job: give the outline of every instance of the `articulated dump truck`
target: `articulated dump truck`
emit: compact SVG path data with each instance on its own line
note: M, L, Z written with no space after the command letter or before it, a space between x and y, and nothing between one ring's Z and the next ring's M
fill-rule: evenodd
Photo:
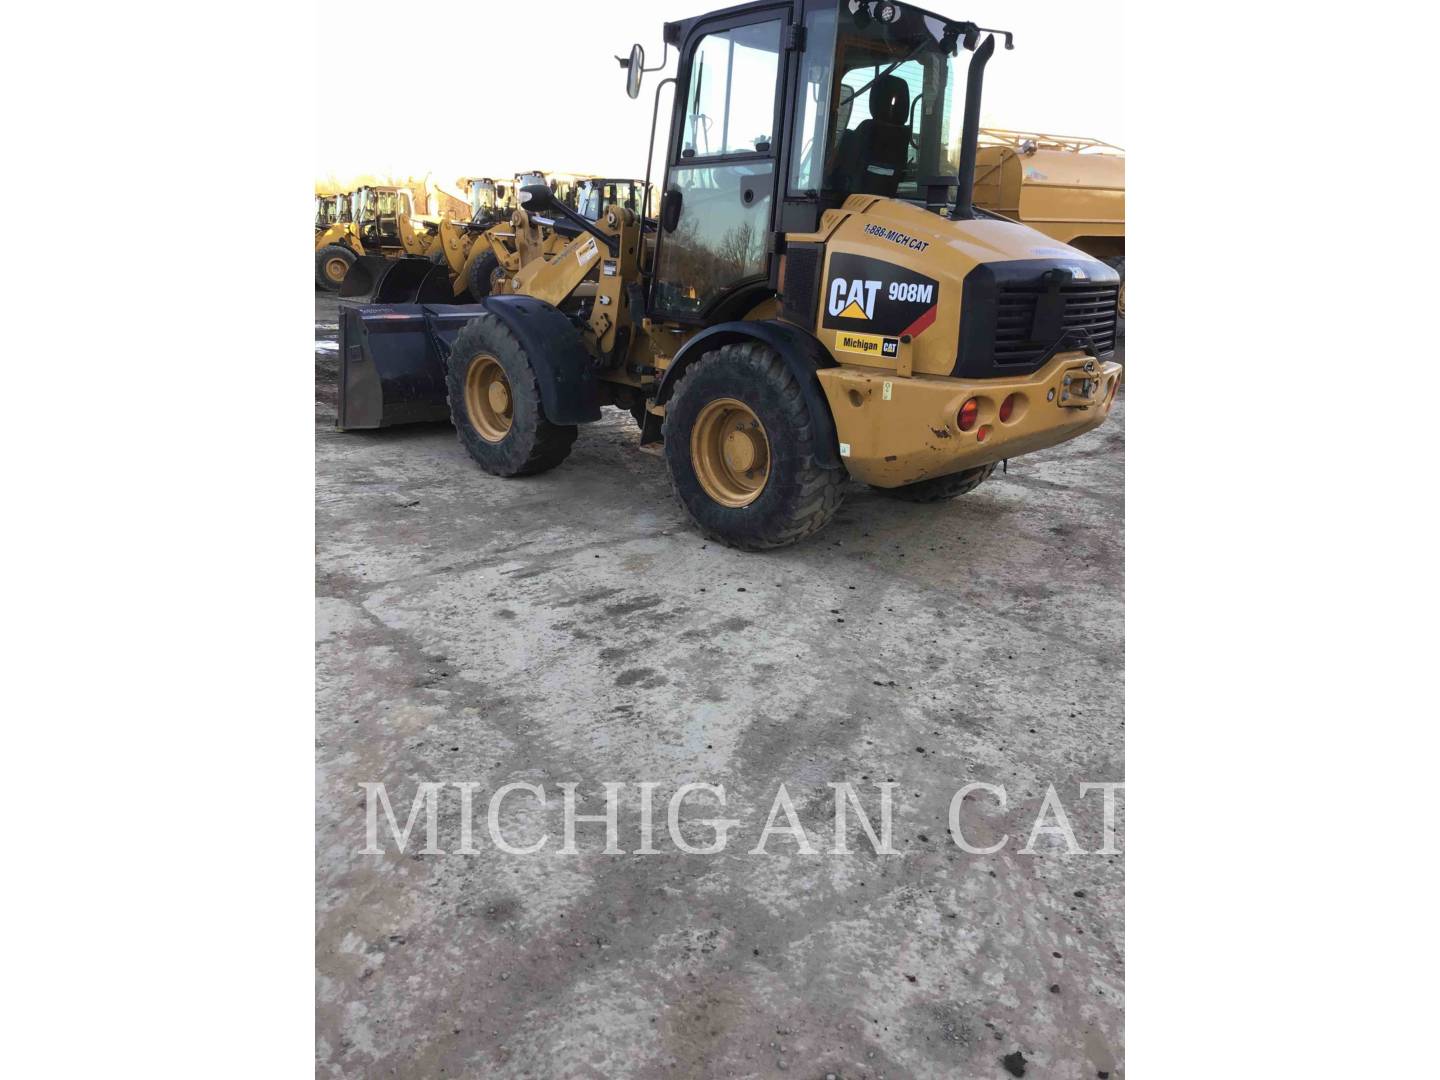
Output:
M981 129L974 195L975 205L1020 222L1107 263L1120 274L1119 315L1123 335L1125 260L1125 162L1123 149L1100 140L994 128Z
M1122 375L1114 351L1120 275L1099 259L973 203L983 73L1000 37L1012 48L1011 35L887 0L767 0L668 23L663 40L679 57L658 211L653 221L618 200L593 221L560 202L546 184L522 187L511 224L523 236L550 219L565 245L552 257L529 259L507 282L508 292L468 304L433 302L342 306L339 427L345 429L444 419L480 469L503 478L534 475L562 464L579 434L608 404L636 414L642 445L659 445L679 503L702 533L743 550L772 548L803 540L831 520L852 482L911 502L931 503L973 491L1005 460L1079 437L1106 422ZM637 44L623 61L629 97L638 97L645 52Z

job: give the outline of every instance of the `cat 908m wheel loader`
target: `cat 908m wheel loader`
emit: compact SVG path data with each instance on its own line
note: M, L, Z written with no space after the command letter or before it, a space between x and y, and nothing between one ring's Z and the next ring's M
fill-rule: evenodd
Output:
M976 212L972 202L982 76L1000 33L887 0L764 0L665 25L664 41L680 55L657 225L619 204L593 222L558 204L548 186L524 188L517 217L549 214L576 232L555 258L530 260L510 281L511 293L473 304L355 305L342 310L339 427L351 429L448 417L471 458L493 475L524 476L556 467L603 404L637 410L643 443L661 443L677 499L703 533L752 551L792 543L820 529L838 509L847 481L860 481L904 499L927 502L972 491L1005 459L1055 445L1101 425L1111 410L1122 369L1113 359L1118 275L1104 263L1019 224ZM645 56L636 45L625 65L630 97L638 94Z

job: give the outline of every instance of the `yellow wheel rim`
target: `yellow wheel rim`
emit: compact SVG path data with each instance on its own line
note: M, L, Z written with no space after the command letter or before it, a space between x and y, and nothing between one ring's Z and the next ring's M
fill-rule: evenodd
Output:
M700 485L709 497L721 505L734 508L747 506L760 496L768 479L771 460L768 438L763 425L753 411L744 403L732 398L722 398L706 403L697 418L691 434L691 460Z
M497 443L503 440L510 430L513 422L513 398L510 385L502 367L495 357L486 353L479 353L472 359L466 373L464 398L468 417L475 430L488 442Z
M349 263L344 259L338 256L325 261L325 273L328 279L338 284L343 281L348 271Z

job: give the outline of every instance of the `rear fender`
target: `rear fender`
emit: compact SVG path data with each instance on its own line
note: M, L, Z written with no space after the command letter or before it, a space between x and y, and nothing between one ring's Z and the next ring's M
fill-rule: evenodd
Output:
M816 457L821 466L832 468L841 467L835 423L822 389L815 374L816 370L836 366L836 362L825 347L812 335L790 324L774 320L742 320L717 324L694 336L678 351L661 377L655 396L656 403L663 405L669 400L688 366L703 355L729 344L758 341L774 349L796 379L818 435ZM642 441L653 441L659 434L648 423Z

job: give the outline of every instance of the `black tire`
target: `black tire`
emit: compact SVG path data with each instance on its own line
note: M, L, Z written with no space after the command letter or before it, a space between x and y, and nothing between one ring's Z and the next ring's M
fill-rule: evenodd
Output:
M552 469L567 457L577 437L577 426L552 424L545 418L537 379L520 343L498 317L485 312L466 324L455 339L447 365L447 400L460 444L485 472L505 477L534 475ZM508 431L499 440L487 440L472 422L466 402L466 381L472 364L485 354L497 360L508 384L512 412Z
M356 261L355 253L346 245L330 244L316 252L316 282L319 287L335 293L339 290L345 274L341 274L338 280L332 280L327 273L327 267L331 267L338 261L344 260L346 274Z
M792 544L820 530L834 515L842 504L847 474L842 467L826 468L817 461L817 427L809 413L798 383L775 350L753 342L728 345L701 358L688 367L668 403L663 423L664 450L675 496L691 519L707 537L743 550L764 550ZM691 435L704 407L720 398L736 399L755 415L762 426L768 447L768 474L761 489L747 506L725 506L711 498L698 479L691 457Z
M473 302L479 302L490 294L492 286L492 275L499 267L498 259L493 251L487 251L471 263L467 280L467 287Z
M1117 340L1125 337L1124 300L1125 270L1125 257L1122 255L1105 260L1106 264L1115 269L1120 275L1121 290L1119 300L1116 329Z
M993 463L987 465L894 488L874 488L881 494L904 501L916 503L932 503L960 496L973 490L990 477L996 467Z

